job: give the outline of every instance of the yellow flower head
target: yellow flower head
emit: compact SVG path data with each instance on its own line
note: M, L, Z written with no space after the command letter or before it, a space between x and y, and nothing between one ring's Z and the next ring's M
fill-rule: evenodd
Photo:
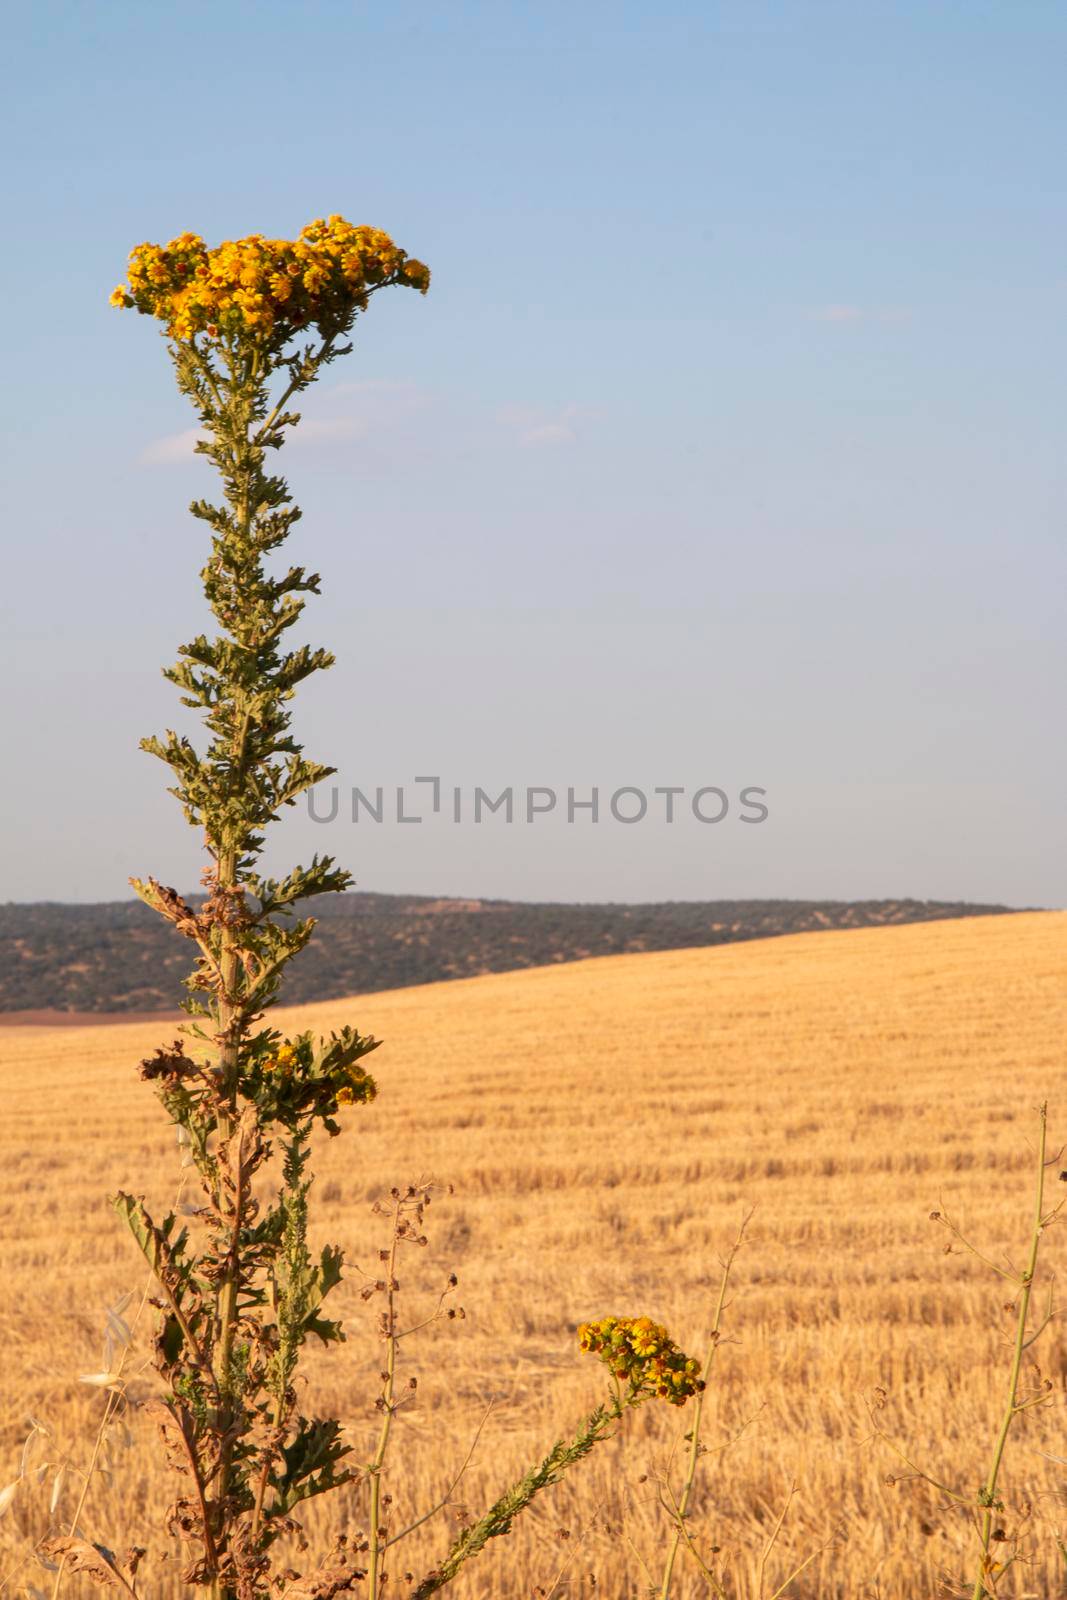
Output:
M286 1041L279 1047L275 1053L263 1062L263 1072L268 1073L278 1072L281 1076L289 1076L298 1060L298 1054L296 1049L290 1042Z
M377 1087L374 1079L357 1065L352 1065L347 1070L346 1078L340 1087L336 1089L335 1097L337 1106L371 1102L376 1096Z
M686 1356L670 1338L665 1328L646 1316L634 1319L608 1317L582 1325L577 1329L580 1348L599 1357L617 1379L627 1381L631 1398L655 1396L681 1406L688 1397L701 1391L705 1387L696 1361Z
M274 240L255 234L208 249L198 234L182 232L164 247L146 242L135 247L130 256L126 283L112 293L111 305L129 307L158 318L171 338L221 340L229 335L246 338L277 352L296 331L314 327L324 336L345 332L373 290L398 283L426 294L431 276L423 263L408 257L382 230L353 226L338 214L309 223L295 241Z

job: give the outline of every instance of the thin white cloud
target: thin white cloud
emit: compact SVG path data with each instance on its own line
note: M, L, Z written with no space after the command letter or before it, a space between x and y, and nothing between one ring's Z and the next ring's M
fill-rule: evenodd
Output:
M303 419L288 441L291 445L363 437L370 431L371 425L367 419L352 415Z
M573 442L577 436L573 428L562 422L550 423L527 430L519 439L524 446L532 447Z
M526 449L575 443L579 437L579 425L590 413L571 403L555 414L516 406L505 407L498 414L498 420L511 431L517 442Z
M416 384L368 381L334 385L312 397L316 415L304 417L287 442L289 448L358 440L399 429L409 417L429 404L430 396ZM186 463L195 456L195 443L206 436L202 430L192 428L151 441L140 453L138 460L142 465L163 466Z
M193 428L154 440L144 447L138 458L140 463L146 465L168 465L186 462L194 457L196 443L207 436L201 430Z

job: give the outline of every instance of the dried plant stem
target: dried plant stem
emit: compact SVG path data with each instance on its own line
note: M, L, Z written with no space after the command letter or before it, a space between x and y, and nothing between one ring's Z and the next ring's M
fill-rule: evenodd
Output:
M588 1530L583 1528L577 1539L570 1542L568 1549L547 1588L536 1591L540 1600L553 1600L558 1593L569 1569L574 1565ZM592 1521L594 1525L599 1512L599 1505L594 1512ZM566 1538L570 1537L565 1530L561 1530L561 1537Z
M781 1533L790 1506L799 1490L794 1482L790 1487L786 1500L762 1552L759 1567L759 1579L758 1600L780 1600L795 1580L827 1549L835 1543L837 1535L833 1535L812 1551L798 1564L768 1597L765 1593L766 1569L770 1557Z
M758 1569L758 1600L765 1600L766 1567L779 1536L790 1506L797 1492L796 1483L790 1485L786 1499L780 1512L776 1518L770 1534L762 1549Z
M974 1600L993 1600L1000 1577L1021 1558L1019 1530L1009 1535L999 1524L1006 1511L1000 1496L1000 1479L1009 1435L1016 1417L1049 1401L1052 1382L1045 1378L1038 1389L1020 1399L1023 1357L1048 1326L1054 1313L1051 1280L1047 1307L1034 1328L1029 1327L1033 1295L1043 1234L1060 1214L1066 1201L1045 1210L1045 1175L1047 1160L1047 1104L1038 1107L1039 1133L1037 1144L1033 1219L1024 1269L1004 1268L974 1246L944 1209L931 1212L931 1220L945 1228L957 1242L996 1274L1013 1285L1017 1297L1007 1309L1014 1310L1015 1319L1005 1401L996 1434L984 1483L975 1496L951 1487L916 1463L881 1427L875 1416L887 1404L885 1391L877 1388L871 1408L874 1436L886 1443L906 1466L911 1477L925 1483L966 1512L980 1544L973 1587L968 1579L960 1590ZM1004 1554L994 1562L990 1549L995 1545Z
M252 1535L254 1539L259 1533L262 1523L264 1499L276 1448L276 1443L280 1435L284 1404L283 1397L276 1397L272 1413L272 1443L275 1447L264 1451L264 1458L256 1493L252 1525Z
M679 1503L675 1500L668 1484L665 1490L671 1498L671 1505L667 1506L662 1499L660 1503L664 1504L676 1526L676 1537L683 1542L686 1551L711 1588L717 1600L727 1600L726 1592L719 1580L700 1554L695 1545L689 1529L680 1512Z
M1039 1127L1034 1220L1026 1266L1017 1280L1019 1294L1016 1311L1016 1325L1006 1401L986 1480L980 1495L981 1512L979 1534L981 1548L979 1566L972 1592L972 1600L983 1600L994 1592L986 1585L990 1574L990 1549L994 1526L994 1512L998 1507L997 1492L1006 1444L1014 1420L1031 1402L1019 1402L1019 1385L1024 1352L1037 1334L1027 1337L1028 1319L1043 1230L1052 1217L1045 1215L1044 1202L1047 1125L1047 1104L1039 1107Z
M700 1430L706 1387L696 1395L692 1428L690 1433L686 1475L680 1495L670 1510L676 1528L666 1557L661 1584L658 1593L659 1600L669 1600L676 1559L683 1539L691 1553L696 1555L684 1524L691 1499L701 1450ZM720 1338L721 1325L731 1273L753 1211L749 1210L743 1217L731 1248L723 1264L718 1293L709 1334L709 1345L702 1375L705 1387L709 1380Z
M69 1536L75 1537L84 1508L89 1487L97 1465L107 1426L114 1411L116 1400L116 1390L109 1390L103 1416L97 1431L89 1464L83 1480L80 1496L70 1525ZM65 1555L60 1559L52 1591L52 1600L57 1600L68 1562ZM120 1363L119 1375L122 1368Z
M466 1472L494 1404L492 1399L488 1404L479 1421L467 1453L459 1469L440 1500L427 1511L420 1515L397 1534L389 1537L386 1542L386 1548L392 1548L431 1519L447 1506Z
M119 1392L118 1388L109 1388L102 1418L97 1430L88 1467L84 1475L80 1494L68 1532L68 1538L76 1536L87 1498L90 1485L95 1472L108 1426L118 1404ZM131 1341L124 1345L115 1375L116 1381L122 1377L132 1345L132 1336L146 1307L155 1276L148 1274L136 1312L130 1325ZM51 1600L57 1600L66 1569L68 1557L64 1555L60 1559L53 1586ZM185 1184L184 1175L179 1183L173 1209L178 1209Z
M387 1533L381 1527L381 1477L396 1409L395 1391L397 1352L396 1311L396 1263L399 1238L400 1200L394 1200L394 1221L386 1271L386 1309L383 1315L384 1332L387 1343L386 1366L383 1375L379 1405L382 1412L382 1421L376 1451L366 1468L370 1483L370 1517L368 1587L369 1600L379 1600L383 1576L381 1565L387 1544Z

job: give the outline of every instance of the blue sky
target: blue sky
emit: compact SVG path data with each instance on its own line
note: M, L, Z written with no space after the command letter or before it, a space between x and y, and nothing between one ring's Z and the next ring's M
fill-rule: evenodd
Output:
M357 350L311 393L285 467L304 515L293 552L324 574L305 635L336 650L339 664L296 702L309 753L337 764L340 795L437 774L447 790L555 788L559 807L531 824L394 823L286 821L271 861L331 849L368 889L563 899L900 896L1059 904L1067 902L1063 841L1065 202L1063 79L1067 15L1059 4L414 5L39 5L8 25L8 246L0 262L7 315L4 648L10 773L2 799L0 900L121 898L130 872L193 886L198 847L136 739L180 720L159 668L204 622L197 578L205 534L184 506L212 488L207 467L186 455L191 420L154 327L106 306L132 244L193 228L211 241L252 231L285 236L330 210L385 228L435 271L430 296L382 295L358 332ZM565 793L718 785L733 801L721 825L651 812L641 824L566 822ZM744 827L735 797L747 784L767 789L767 822Z

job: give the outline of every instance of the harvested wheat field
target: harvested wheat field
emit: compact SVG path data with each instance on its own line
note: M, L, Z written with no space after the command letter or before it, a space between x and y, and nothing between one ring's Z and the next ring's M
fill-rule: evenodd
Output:
M494 1405L452 1506L414 1533L391 1560L391 1591L436 1563L464 1514L481 1511L602 1396L602 1368L576 1350L575 1325L603 1314L651 1314L701 1358L719 1266L745 1208L754 1206L705 1412L706 1455L691 1524L731 1595L756 1600L761 1550L793 1483L798 1487L761 1588L768 1598L798 1560L820 1551L787 1593L799 1600L917 1600L958 1591L974 1543L963 1516L870 1436L869 1396L887 1391L878 1423L937 1479L972 1494L985 1472L1007 1380L1005 1285L971 1254L950 1253L930 1211L944 1206L986 1252L1020 1262L1030 1224L1036 1103L1049 1099L1051 1150L1067 1135L1064 1041L1067 920L1060 914L1028 914L895 928L810 934L724 948L615 957L305 1007L282 1017L288 1028L354 1023L386 1040L372 1061L380 1099L348 1113L346 1133L317 1152L320 1233L343 1245L353 1269L332 1303L346 1315L350 1343L313 1361L309 1406L347 1418L357 1453L369 1453L380 1358L356 1263L374 1275L381 1224L370 1203L391 1186L433 1175L443 1186L428 1211L429 1250L410 1253L399 1279L413 1322L454 1269L467 1319L433 1324L403 1347L419 1390L395 1430L390 1523L399 1529L432 1505L460 1466L488 1401ZM172 1034L146 1023L0 1031L3 1097L2 1483L14 1477L31 1414L55 1430L53 1453L86 1463L104 1400L77 1375L99 1371L106 1305L145 1284L139 1258L105 1201L121 1185L164 1207L179 1177L172 1133L135 1063ZM650 1402L463 1572L448 1592L460 1597L642 1596L660 1570L669 1532L656 1488L690 1412ZM1047 1598L1065 1592L1055 1538L1067 1532L1067 1467L1042 1455L1067 1456L1066 1339L1055 1320L1032 1353L1053 1385L1047 1406L1023 1414L1009 1443L1005 1484L1009 1532L1029 1505L1028 1563L1011 1568L997 1593ZM88 1497L83 1526L100 1543L148 1545L151 1600L182 1594L161 1525L168 1489L154 1438L133 1412ZM21 1484L0 1526L5 1595L52 1588L31 1550L49 1526L50 1482ZM364 1500L353 1487L304 1519L317 1547L331 1526L363 1526ZM688 1561L675 1578L676 1598L713 1593ZM78 1483L68 1473L55 1512L64 1529L74 1511ZM1067 1224L1048 1233L1045 1265L1063 1264Z

